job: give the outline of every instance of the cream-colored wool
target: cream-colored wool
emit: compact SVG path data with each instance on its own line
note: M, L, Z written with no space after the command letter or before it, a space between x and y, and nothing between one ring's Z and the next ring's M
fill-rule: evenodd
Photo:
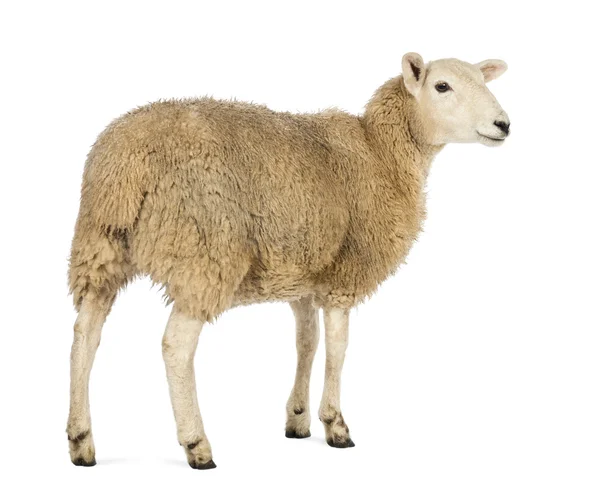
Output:
M193 354L202 325L232 306L267 301L290 301L297 319L298 373L288 405L287 436L309 437L308 387L313 357L318 341L317 307L324 307L327 354L326 382L320 413L330 445L341 447L353 445L339 407L341 369L347 342L348 310L371 294L403 262L421 228L425 214L424 185L432 160L446 143L476 141L489 145L499 144L508 134L508 118L484 84L503 73L507 65L496 59L473 65L453 59L435 61L425 66L420 56L411 52L403 58L403 75L392 79L377 90L360 117L336 110L313 114L276 113L263 106L205 98L159 102L144 106L116 119L99 137L88 157L84 171L80 211L73 240L69 276L75 304L80 313L76 324L72 358L71 410L68 427L73 463L92 466L94 455L87 394L89 375L103 322L119 289L137 275L147 275L163 287L174 307L164 339L163 348L180 442L186 449L191 467L206 468L214 466L196 400L193 373ZM443 81L451 87L442 93L437 88Z

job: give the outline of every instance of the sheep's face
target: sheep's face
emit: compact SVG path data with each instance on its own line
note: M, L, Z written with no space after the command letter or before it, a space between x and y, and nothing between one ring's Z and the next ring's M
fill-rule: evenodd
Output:
M498 77L508 68L502 60L487 60L474 65L454 59L437 60L425 65L421 57L415 53L408 53L403 58L403 74L406 88L416 99L422 125L422 136L428 143L437 145L458 142L479 142L489 146L501 145L509 133L509 118L485 84Z

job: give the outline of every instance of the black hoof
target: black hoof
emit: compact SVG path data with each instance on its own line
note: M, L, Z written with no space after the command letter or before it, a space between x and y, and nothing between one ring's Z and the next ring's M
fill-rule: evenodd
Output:
M327 444L332 447L335 448L348 448L355 447L355 446L354 442L350 439L343 441L335 441L332 439L327 439Z
M213 460L211 458L211 460L205 463L198 463L194 462L189 464L193 469L204 470L213 469L217 467Z
M305 434L297 433L296 430L286 430L285 435L287 438L296 439L302 439L310 437L311 435L310 431L309 431Z
M72 463L76 466L78 466L91 467L96 465L96 463L95 459L89 462L86 461L82 458L78 458L72 461Z

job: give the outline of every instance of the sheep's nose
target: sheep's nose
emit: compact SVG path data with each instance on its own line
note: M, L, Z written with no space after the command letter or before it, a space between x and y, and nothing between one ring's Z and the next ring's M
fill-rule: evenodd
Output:
M494 122L494 125L500 129L506 135L510 134L509 133L510 124L509 122L499 121L498 120Z

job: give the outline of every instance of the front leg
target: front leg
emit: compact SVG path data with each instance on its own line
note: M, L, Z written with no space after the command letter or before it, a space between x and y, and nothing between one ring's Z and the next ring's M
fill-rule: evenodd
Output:
M330 446L340 448L354 447L354 444L350 437L348 427L345 422L340 407L341 383L341 376L348 340L349 309L325 307L324 314L326 353L326 365L324 390L319 413L319 417L325 428L327 442Z
M297 366L294 386L287 403L287 418L285 435L289 438L305 438L310 436L310 424L309 391L311 373L313 362L319 339L319 333L318 310L313 304L312 296L308 296L290 303L295 315L296 327Z

